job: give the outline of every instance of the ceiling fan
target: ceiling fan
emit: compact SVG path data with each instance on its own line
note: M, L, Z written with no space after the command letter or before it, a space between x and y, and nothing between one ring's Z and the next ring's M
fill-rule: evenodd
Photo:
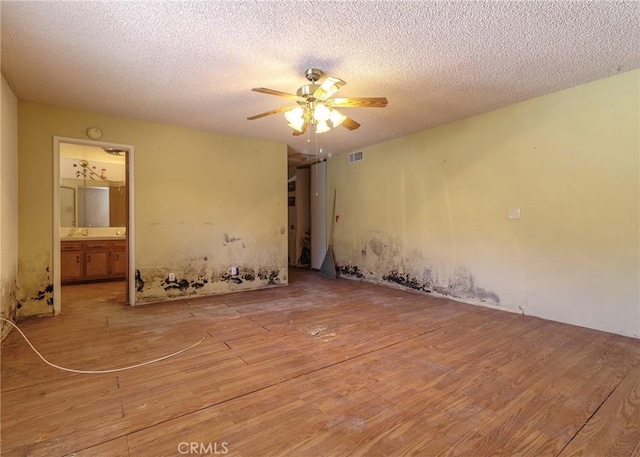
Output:
M246 118L252 120L285 111L285 118L288 124L293 130L293 135L302 135L307 129L311 124L317 133L322 133L341 125L350 130L354 130L360 127L359 123L344 115L334 108L371 107L385 107L389 101L383 97L355 98L331 98L346 82L336 77L328 76L322 84L317 84L323 73L319 69L312 68L305 71L305 77L310 83L302 86L297 90L296 95L266 88L253 88L252 91L283 97L295 100L297 104L276 109Z

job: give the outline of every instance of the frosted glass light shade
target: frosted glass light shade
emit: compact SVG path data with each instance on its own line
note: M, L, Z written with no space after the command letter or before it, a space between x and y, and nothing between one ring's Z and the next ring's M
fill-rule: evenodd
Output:
M304 123L304 109L300 106L298 106L288 111L284 114L288 124L290 127L298 131L302 131Z
M326 121L319 121L316 126L316 132L319 133L323 133L329 131L330 129Z
M291 123L298 120L303 120L303 114L304 110L301 106L297 106L297 107L285 112L285 119L290 123Z
M314 113L314 119L315 119L319 122L325 122L329 120L330 118L330 112L329 108L325 105L321 103L318 103L315 108Z
M304 120L301 118L297 119L295 119L290 122L288 122L289 127L290 127L297 131L302 132L304 123Z

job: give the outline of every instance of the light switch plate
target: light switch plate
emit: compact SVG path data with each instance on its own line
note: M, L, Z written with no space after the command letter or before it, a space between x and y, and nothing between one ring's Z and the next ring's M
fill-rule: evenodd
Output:
M509 208L508 211L508 219L513 220L522 218L521 217L521 213L520 208Z

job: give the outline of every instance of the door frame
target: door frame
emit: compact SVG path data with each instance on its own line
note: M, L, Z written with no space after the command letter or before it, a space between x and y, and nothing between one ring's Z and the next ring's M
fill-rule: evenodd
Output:
M60 224L60 144L65 143L97 147L106 147L126 149L127 203L128 208L126 234L128 264L126 281L127 285L126 298L129 305L135 305L135 233L134 226L135 222L134 193L134 146L131 145L67 137L53 136L53 143L53 275L53 305L54 315L58 315L62 312L61 293L61 278L60 263L61 259Z
M320 270L328 249L327 230L327 191L326 193L327 162L323 160L314 164L310 168L310 222L311 242L310 244L311 256L310 266L312 270Z

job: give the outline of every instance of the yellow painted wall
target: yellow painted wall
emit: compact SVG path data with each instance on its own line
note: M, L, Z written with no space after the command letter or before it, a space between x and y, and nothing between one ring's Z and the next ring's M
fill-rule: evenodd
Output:
M365 148L364 161L349 165L347 156L341 155L329 159L328 194L337 188L337 223L334 246L336 261L345 276L437 293L476 303L636 337L640 336L640 71L635 71L561 91L474 117ZM508 208L521 208L521 220L508 220Z
M98 125L104 132L101 141L134 145L135 233L135 259L138 278L137 303L167 300L178 296L222 293L287 283L287 244L286 145L247 139L41 104L20 101L18 108L19 148L19 291L22 315L51 314L52 252L52 140L54 136L85 138L86 127ZM231 266L240 266L240 274L234 277L227 276ZM168 272L175 272L177 282L167 283Z
M17 244L18 236L18 181L17 177L18 161L18 155L17 98L2 75L0 89L1 109L0 113L1 123L0 166L0 288L1 316L7 319L14 319L16 314L17 298L17 276L18 254ZM0 326L0 333L2 340L8 333L11 327L3 322Z

